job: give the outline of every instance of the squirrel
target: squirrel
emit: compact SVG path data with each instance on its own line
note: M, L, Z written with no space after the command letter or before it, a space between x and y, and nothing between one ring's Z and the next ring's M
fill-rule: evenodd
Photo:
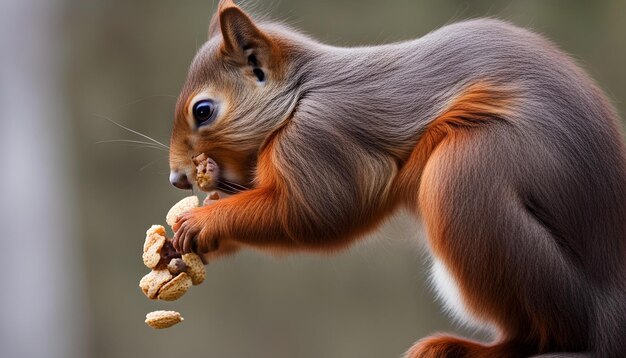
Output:
M244 247L279 252L333 252L346 248L403 207L425 226L434 279L445 305L466 321L494 328L498 336L490 344L448 335L431 336L407 345L406 357L487 357L566 356L623 357L626 351L626 149L616 110L591 78L567 55L542 36L497 19L475 19L450 24L413 41L365 47L341 48L323 44L281 23L255 20L231 0L221 0L209 24L208 39L195 56L176 104L170 150L170 181L177 187L190 190L195 180L194 156L204 152L218 163L222 182L248 189L180 216L175 225L174 247L179 251L204 253L210 260L233 253Z

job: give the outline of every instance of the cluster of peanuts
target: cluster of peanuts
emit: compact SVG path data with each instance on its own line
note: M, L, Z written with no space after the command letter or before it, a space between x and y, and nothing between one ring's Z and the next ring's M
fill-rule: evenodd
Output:
M174 248L171 239L167 238L165 228L161 225L154 225L147 231L142 254L143 263L152 271L141 279L139 285L142 291L148 298L169 301L176 300L183 296L192 285L199 285L205 280L206 274L203 262L199 256L194 253L180 254ZM166 328L178 323L183 320L179 313L174 311L156 311L148 314L145 322L150 326L157 329ZM199 200L197 196L191 196L181 200L171 208L166 217L167 224L173 226L179 216L191 209L199 206ZM204 204L208 204L220 198L215 191L207 197Z

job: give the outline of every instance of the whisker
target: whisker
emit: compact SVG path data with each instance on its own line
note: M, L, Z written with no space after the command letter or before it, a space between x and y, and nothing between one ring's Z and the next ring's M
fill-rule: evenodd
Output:
M134 148L141 149L153 149L162 151L167 152L168 152L167 150L157 146L141 145L139 145Z
M237 183L228 181L223 179L220 180L220 181L225 183L232 187L236 188L243 191L244 190L248 190L249 188Z
M240 192L233 191L229 189L219 186L216 188L218 189L224 192L224 193L231 194L236 194Z
M113 140L104 140L95 142L94 144L102 144L111 143L122 142L127 143L142 144L146 145L157 146L162 149L162 146L159 146L153 143L135 140L117 139Z
M156 145L152 143L140 141L130 140L103 140L105 141L100 141L93 143L96 144L119 143L136 144L139 144L135 147L140 148L150 148L165 151L167 152L168 150L160 146Z
M241 191L228 186L227 184L219 180L217 188L227 193L232 194L236 194L240 192Z
M221 188L224 188L236 193L237 192L239 192L239 190L228 185L228 184L222 182L218 184Z
M222 184L229 188L233 189L234 190L238 190L238 188L232 185L227 181L220 181L221 183Z
M164 158L158 158L156 159L152 161L151 161L145 165L140 168L139 171L142 171L151 165Z
M128 131L151 141L159 145L168 150L169 150L169 146L166 145L156 140L155 139L144 134L129 128L105 116L94 114L94 116L99 118L104 119Z

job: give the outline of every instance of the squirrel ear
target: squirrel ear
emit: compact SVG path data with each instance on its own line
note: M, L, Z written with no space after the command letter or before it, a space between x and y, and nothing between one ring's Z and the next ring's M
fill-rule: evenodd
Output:
M223 36L224 43L224 47L227 53L234 56L244 55L244 51L255 48L264 47L268 46L270 41L261 30L259 30L249 16L230 0L221 0L218 7L219 27ZM214 27L218 27L216 23ZM215 23L212 21L212 25Z

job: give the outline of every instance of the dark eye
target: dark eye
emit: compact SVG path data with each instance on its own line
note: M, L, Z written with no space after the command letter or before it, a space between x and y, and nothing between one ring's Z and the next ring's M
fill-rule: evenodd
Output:
M257 79L259 82L263 82L265 80L265 76L264 72L260 69L259 68L255 68L254 70L253 68L253 72L257 78Z
M210 100L202 100L193 105L193 114L197 127L204 126L202 125L210 124L215 118L215 104Z

